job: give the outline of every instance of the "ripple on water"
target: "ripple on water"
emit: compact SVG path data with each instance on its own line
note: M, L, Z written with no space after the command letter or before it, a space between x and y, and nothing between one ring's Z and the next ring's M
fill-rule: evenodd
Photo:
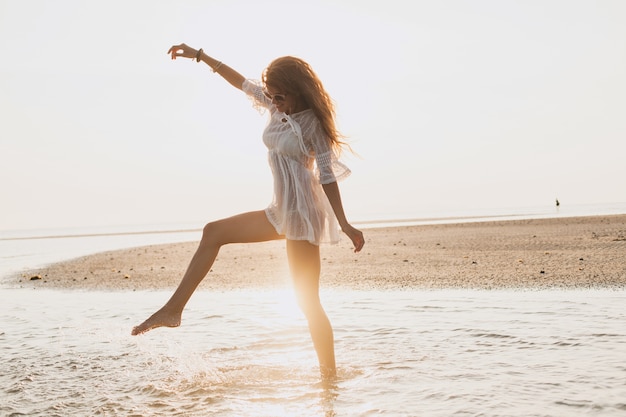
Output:
M617 292L481 292L477 291L375 292L327 292L322 295L335 328L339 378L333 385L321 384L305 320L284 306L284 293L196 293L186 312L183 326L177 329L159 329L137 338L128 335L133 323L159 305L168 293L80 293L13 290L3 296L0 339L0 385L6 401L0 404L0 415L130 415L145 416L168 415L192 416L233 415L276 416L461 415L622 415L625 410L626 336L623 325L626 294Z

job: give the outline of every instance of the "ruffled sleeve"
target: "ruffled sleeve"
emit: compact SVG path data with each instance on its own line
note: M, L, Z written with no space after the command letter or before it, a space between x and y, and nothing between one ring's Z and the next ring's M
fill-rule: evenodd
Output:
M260 82L256 80L245 79L242 85L242 90L248 97L252 102L253 107L262 113L271 106L271 101L263 94L263 90Z
M314 154L315 160L315 173L319 180L320 184L327 184L340 181L348 177L352 173L346 165L339 161L336 154L330 145L324 132L317 118L314 118L305 131L305 138L307 136Z
M328 184L334 182L338 182L348 177L351 173L350 169L344 164L338 160L334 152L332 150L321 154L316 154L316 173L319 178L320 184Z

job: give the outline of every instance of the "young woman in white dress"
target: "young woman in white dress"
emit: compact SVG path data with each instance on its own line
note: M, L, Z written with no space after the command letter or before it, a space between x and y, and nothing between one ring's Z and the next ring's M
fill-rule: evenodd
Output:
M337 242L340 228L351 240L357 253L364 245L363 233L348 223L343 209L337 181L349 175L350 170L337 159L342 143L335 125L334 105L318 77L305 61L292 57L283 57L275 60L263 71L262 84L249 80L230 67L204 53L202 49L196 50L184 44L171 46L168 52L174 60L178 57L190 58L203 62L232 85L246 93L257 108L269 110L270 119L263 133L263 140L268 149L268 158L274 180L274 196L271 205L264 210L250 212L208 223L204 228L201 241L177 289L165 305L141 324L133 328L132 334L137 335L160 326L175 327L180 326L183 309L197 287L209 271L222 245L233 243L246 243L285 239L288 262L298 302L308 322L310 332L319 361L321 374L324 379L333 378L336 374L333 330L319 299L320 259L319 245L323 242Z

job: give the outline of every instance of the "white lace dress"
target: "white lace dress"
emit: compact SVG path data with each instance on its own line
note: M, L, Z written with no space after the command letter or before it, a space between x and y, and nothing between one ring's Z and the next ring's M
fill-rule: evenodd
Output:
M274 180L274 194L272 204L265 209L267 217L278 233L292 240L305 240L317 245L323 242L336 243L339 239L339 230L338 223L331 206L323 190L322 185L341 180L350 174L350 170L340 162L330 146L319 121L312 110L308 109L301 112L289 115L278 111L268 98L263 93L262 87L258 83L247 79L243 84L242 89L253 101L254 106L258 109L268 109L270 113L269 121L263 133L263 140L268 149L268 158Z

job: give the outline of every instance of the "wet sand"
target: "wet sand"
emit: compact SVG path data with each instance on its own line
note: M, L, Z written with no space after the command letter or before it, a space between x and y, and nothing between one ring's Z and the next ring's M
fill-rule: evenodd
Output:
M367 241L362 253L354 254L346 237L337 245L322 245L322 288L374 289L421 289L467 288L484 289L515 288L536 289L559 288L626 288L626 215L502 221L364 229ZM4 284L13 287L38 287L89 290L120 290L175 289L197 246L197 241L143 247L100 253L60 263L9 278ZM290 285L284 241L230 245L223 247L211 271L201 284L200 289L225 290L244 288L268 288Z

